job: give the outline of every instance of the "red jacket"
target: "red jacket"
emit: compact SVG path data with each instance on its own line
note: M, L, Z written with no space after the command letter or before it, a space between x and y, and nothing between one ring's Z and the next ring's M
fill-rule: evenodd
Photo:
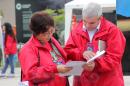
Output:
M125 47L125 38L120 30L113 24L108 21L104 18L102 16L101 20L101 24L99 29L100 30L96 32L92 40L92 44L93 44L96 51L98 50L98 41L99 39L105 41L106 45L106 52L104 56L102 58L98 59L95 61L96 65L93 71L91 72L84 71L80 77L78 77L78 76L74 78L74 86L124 86L123 76L122 71L122 67L121 63L122 57ZM68 60L81 60L86 61L84 60L82 55L84 50L86 49L86 45L89 41L89 37L87 32L83 31L82 26L83 28L83 22L81 21L77 27L72 31L70 36L66 44L65 49L65 50L68 54Z
M19 54L19 60L21 65L22 71L23 72L22 75L22 81L29 81L29 86L33 86L34 81L39 81L43 80L44 81L37 86L65 86L66 84L66 79L65 77L61 77L57 74L55 73L58 73L57 68L55 63L53 63L52 58L48 49L48 46L42 46L38 40L33 36L32 36L28 42L23 46ZM53 38L52 37L52 41L57 48L61 54L64 59L66 56L66 55L62 48L57 41ZM40 58L40 66L36 65L38 64L38 55ZM39 56L38 54L39 51Z
M15 39L14 41L14 38L9 35L7 35L4 45L4 50L5 54L16 54L17 50L17 45L16 47L17 44Z

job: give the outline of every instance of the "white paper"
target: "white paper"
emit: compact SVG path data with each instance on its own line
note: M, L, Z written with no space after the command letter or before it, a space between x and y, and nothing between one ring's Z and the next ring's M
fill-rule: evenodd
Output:
M105 50L101 51L102 52L98 51L95 56L88 60L87 63L92 62L96 59L101 57L105 52Z
M71 61L67 62L65 66L68 67L72 67L72 70L66 73L60 73L60 76L66 76L73 75L80 76L83 70L83 65L87 62L81 61Z
M60 76L66 76L73 75L80 76L83 71L83 65L93 61L96 59L101 57L105 52L105 50L101 51L102 52L98 51L95 56L88 60L87 62L83 61L71 61L67 62L65 66L68 67L72 67L72 70L66 73L59 73Z
M21 80L18 84L18 86L29 86L29 82L27 81L22 81L21 83Z

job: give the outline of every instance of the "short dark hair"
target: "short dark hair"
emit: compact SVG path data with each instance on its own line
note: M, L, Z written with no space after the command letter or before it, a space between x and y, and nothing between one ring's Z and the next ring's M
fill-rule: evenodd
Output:
M15 37L12 26L9 22L6 22L2 25L5 26L5 40L7 36L8 35L9 35L13 37L15 40Z
M32 31L34 35L39 35L37 34L43 33L48 31L49 27L54 27L54 21L52 17L50 16L48 16L50 15L46 13L41 11L42 12L37 12L32 15L30 22L30 28Z

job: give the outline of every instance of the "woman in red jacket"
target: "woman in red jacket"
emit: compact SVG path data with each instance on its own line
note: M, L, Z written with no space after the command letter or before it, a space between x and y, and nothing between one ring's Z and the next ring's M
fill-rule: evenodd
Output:
M5 74L9 64L11 68L10 76L9 74L9 76L13 77L14 75L14 64L13 59L17 51L16 44L16 39L12 29L12 27L10 23L4 23L2 27L4 30L5 28L5 36L3 42L4 40L4 48L5 60L5 64L3 68L0 76L3 77L5 77Z
M27 81L29 82L29 86L66 86L66 77L62 77L57 73L63 73L67 72L72 69L64 66L65 61L66 57L66 55L62 48L59 44L52 36L55 30L54 27L54 21L47 13L41 12L36 12L32 17L30 23L30 28L33 34L27 43L25 43L25 44L20 51L19 55L19 59L22 71L22 81Z

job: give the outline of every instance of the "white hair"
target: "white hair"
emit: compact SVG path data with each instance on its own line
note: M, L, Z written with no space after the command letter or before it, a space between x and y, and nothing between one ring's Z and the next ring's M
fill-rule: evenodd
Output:
M86 6L88 7L84 7L82 13L83 19L85 19L87 17L91 18L96 16L99 17L102 15L102 9L101 5L93 2L90 3Z

